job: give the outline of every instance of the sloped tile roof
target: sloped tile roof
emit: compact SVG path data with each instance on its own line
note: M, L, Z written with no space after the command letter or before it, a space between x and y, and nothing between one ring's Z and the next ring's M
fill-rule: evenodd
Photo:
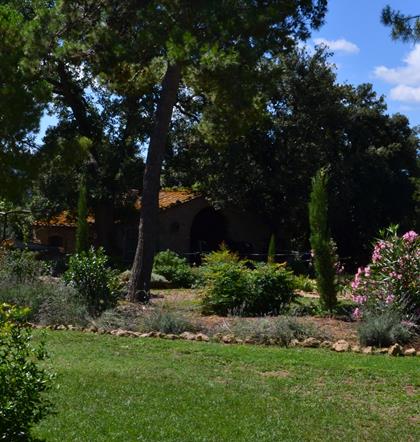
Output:
M185 190L162 190L159 194L159 206L160 210L165 210L175 206L183 204L199 197L200 195L191 191ZM76 215L67 211L63 211L63 212L46 220L36 221L32 224L36 227L75 227L77 223ZM140 210L141 206L141 198L138 197L134 205L135 209ZM89 224L94 224L95 220L93 216L89 215L87 220Z
M75 227L77 223L77 218L75 214L68 211L64 211L59 214L52 217L48 220L43 220L36 221L32 224L37 227ZM93 216L89 215L87 219L89 224L94 224L95 221Z
M191 192L193 191L183 190L162 190L159 194L159 206L160 210L165 210L171 207L178 205L183 204L196 198L200 196L196 193ZM136 208L139 209L141 208L141 199L139 198L136 203Z

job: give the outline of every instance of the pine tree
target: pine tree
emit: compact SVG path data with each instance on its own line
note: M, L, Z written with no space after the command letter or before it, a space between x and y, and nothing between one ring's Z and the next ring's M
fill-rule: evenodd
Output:
M78 214L76 236L76 253L87 251L89 247L88 228L87 215L88 217L87 202L87 191L85 182L82 182L80 186L79 192L78 205Z
M388 4L382 11L381 20L384 25L391 27L391 36L393 40L401 40L405 42L418 42L420 35L420 14L410 15L404 14L397 10L393 10Z
M337 303L337 290L336 285L333 243L329 234L328 223L328 197L327 192L328 174L324 169L320 169L312 180L312 188L310 196L309 209L310 235L310 241L312 250L314 257L314 263L317 285L320 297L321 306L331 311Z

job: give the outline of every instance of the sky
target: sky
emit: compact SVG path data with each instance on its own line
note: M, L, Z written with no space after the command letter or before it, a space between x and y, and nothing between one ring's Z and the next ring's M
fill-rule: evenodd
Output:
M337 78L340 83L345 82L355 85L368 82L373 84L375 91L380 95L385 95L389 114L400 113L404 114L409 118L411 126L420 125L420 44L406 43L392 40L390 36L390 28L384 26L380 21L381 11L388 3L393 9L397 9L406 14L420 14L420 0L328 0L329 7L324 26L317 31L313 33L309 45L326 43L334 54L332 60L337 66Z
M355 85L368 82L373 84L375 91L380 95L385 95L389 114L400 113L404 114L409 118L411 126L420 125L420 44L398 42L391 39L390 30L380 22L382 8L388 4L394 9L398 9L407 14L420 14L420 0L329 0L325 24L317 31L313 32L312 37L307 43L309 47L319 44L326 44L334 54L332 60L337 69L337 78L340 83L348 82ZM56 123L55 117L45 116L41 122L41 129L36 140L41 141L47 127Z

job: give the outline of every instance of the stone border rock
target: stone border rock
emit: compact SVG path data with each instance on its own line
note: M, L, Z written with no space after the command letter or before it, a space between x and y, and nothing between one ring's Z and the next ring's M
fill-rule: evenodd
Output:
M103 328L99 328L94 325L87 327L79 327L71 325L63 325L45 326L37 324L29 323L29 326L35 329L63 330L76 331L88 333L107 334L120 337L143 338L158 338L170 340L183 340L205 342L217 342L227 344L247 344L256 345L259 343L250 337L243 339L238 338L233 335L225 335L218 333L211 337L203 333L184 332L180 334L167 334L155 331L144 333L121 329L108 330ZM321 348L328 349L340 353L350 352L368 355L377 355L386 354L390 356L405 356L407 357L420 356L420 352L413 348L404 349L401 345L395 344L387 348L375 348L371 346L363 347L356 345L352 345L346 340L340 340L333 342L326 340L322 341L314 337L309 337L301 341L296 339L292 339L289 345L282 347ZM262 345L280 345L280 343L274 339L270 339Z

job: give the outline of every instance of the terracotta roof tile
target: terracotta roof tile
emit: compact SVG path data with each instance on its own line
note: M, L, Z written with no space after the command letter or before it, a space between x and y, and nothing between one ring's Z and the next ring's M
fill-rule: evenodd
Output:
M178 205L183 204L200 196L199 194L186 190L162 190L159 194L159 206L160 210L165 210ZM75 227L77 222L76 216L68 211L64 211L48 220L35 221L33 225L37 227ZM141 207L141 198L138 198L134 206L138 211ZM89 215L87 220L89 224L94 224L95 221L93 216Z
M76 215L68 211L64 211L59 214L52 217L48 220L43 220L35 221L32 225L39 227L46 227L50 226L63 227L75 227L77 223ZM87 219L89 224L93 224L95 221L93 216L89 215Z
M194 199L198 197L199 195L190 191L184 190L162 190L159 194L159 209L164 210L177 205L185 203ZM139 201L139 207L141 207L141 201Z

